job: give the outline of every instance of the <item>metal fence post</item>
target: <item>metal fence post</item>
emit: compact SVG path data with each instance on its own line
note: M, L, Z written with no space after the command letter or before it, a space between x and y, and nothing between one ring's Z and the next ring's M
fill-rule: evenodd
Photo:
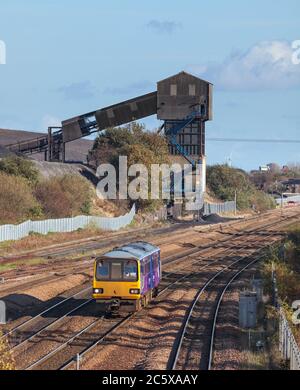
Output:
M80 370L80 362L81 358L79 353L78 352L76 359L76 370Z

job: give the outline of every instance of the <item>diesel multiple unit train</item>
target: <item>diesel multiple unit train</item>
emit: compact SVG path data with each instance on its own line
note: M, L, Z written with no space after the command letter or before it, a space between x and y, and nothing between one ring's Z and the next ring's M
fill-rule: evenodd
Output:
M115 248L111 251L104 254L95 260L94 267L93 290L93 298L98 302L106 303L108 307L108 312L117 312L121 309L127 311L137 311L144 307L157 295L162 273L160 254L160 250L158 247L146 242L139 241Z

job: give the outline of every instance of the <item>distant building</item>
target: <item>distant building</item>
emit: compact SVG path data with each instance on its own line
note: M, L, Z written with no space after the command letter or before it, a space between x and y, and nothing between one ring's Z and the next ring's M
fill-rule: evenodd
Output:
M259 169L260 172L268 172L270 170L268 166L266 165L262 165L264 166L260 166Z
M289 171L289 167L285 165L281 168L283 169L280 171L284 174L288 173Z

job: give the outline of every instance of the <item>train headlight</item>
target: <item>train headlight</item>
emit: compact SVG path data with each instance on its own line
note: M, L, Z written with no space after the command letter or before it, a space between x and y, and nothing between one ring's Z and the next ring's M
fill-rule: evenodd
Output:
M93 290L94 294L103 294L103 289L101 288L97 288Z
M136 295L139 295L140 293L140 289L130 289L129 293L130 291L130 294Z

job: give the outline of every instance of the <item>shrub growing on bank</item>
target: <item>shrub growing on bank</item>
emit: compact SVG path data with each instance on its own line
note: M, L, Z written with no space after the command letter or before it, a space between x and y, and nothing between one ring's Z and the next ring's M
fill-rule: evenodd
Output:
M55 218L70 217L82 214L89 214L92 203L92 192L91 187L87 180L76 175L67 175L60 177L53 177L39 182L36 187L35 192L36 198L41 204L44 215L48 218Z
M27 180L22 177L8 175L0 172L0 223L3 224L18 223L28 219L35 219L42 216L42 211L41 206L34 196L33 191Z
M9 347L7 342L5 338L3 339L1 339L2 334L0 331L0 371L3 370L14 370L15 368L15 363L13 358L9 350Z
M24 178L24 179L28 180L29 183L34 184L38 182L39 176L38 170L37 170L32 161L26 159L21 157L15 156L9 156L0 160L0 172L6 173L6 174Z

